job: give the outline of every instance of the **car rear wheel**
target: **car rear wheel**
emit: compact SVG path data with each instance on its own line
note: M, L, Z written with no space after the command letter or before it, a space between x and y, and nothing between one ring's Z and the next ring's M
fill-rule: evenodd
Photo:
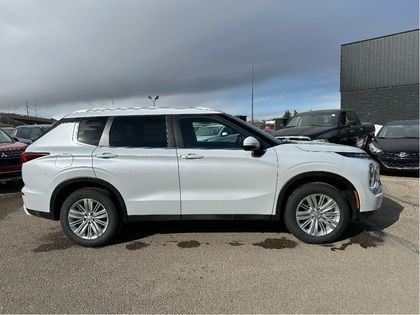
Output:
M110 242L116 235L119 229L120 223L120 218L117 210L112 200L106 190L91 188L85 188L76 191L69 195L62 205L60 216L61 225L64 232L69 238L79 245L86 246L95 247L104 245Z
M286 226L291 233L301 240L307 243L328 243L337 240L344 232L348 225L349 219L349 207L347 202L343 195L333 186L323 183L309 183L300 187L293 192L288 199L286 206L284 217Z

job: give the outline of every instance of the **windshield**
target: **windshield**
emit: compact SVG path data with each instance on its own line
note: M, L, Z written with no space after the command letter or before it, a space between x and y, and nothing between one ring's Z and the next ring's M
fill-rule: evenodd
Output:
M220 131L223 126L222 125L214 124L212 125L211 125L199 127L197 131L195 132L197 136L214 136L218 135Z
M398 138L419 138L419 124L402 124L400 125L393 125L385 126L380 130L378 134L378 138L389 138L393 139Z
M12 140L4 131L0 129L0 143L11 143L12 141Z
M6 127L8 128L3 128L3 131L8 135L11 137L13 137L13 134L15 130L14 128L10 128Z
M286 126L286 128L294 127L309 126L313 126L332 127L337 125L337 114L335 113L319 113L315 114L309 113L307 114L299 115L294 117L290 120Z
M31 140L39 138L43 133L41 127L37 127L29 128L24 127L22 128L17 128L16 137L19 138Z

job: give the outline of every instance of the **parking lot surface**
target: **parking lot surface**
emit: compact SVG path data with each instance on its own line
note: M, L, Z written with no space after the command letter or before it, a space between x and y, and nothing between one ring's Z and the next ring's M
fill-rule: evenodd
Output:
M333 244L321 245L307 245L296 239L279 224L263 222L190 222L140 223L125 226L117 242L109 246L95 249L77 246L64 237L58 222L28 216L24 214L18 187L0 186L0 312L5 313L133 313L319 313L323 312L346 313L419 313L419 249L418 245L419 189L418 178L382 176L386 194L382 208L361 224L352 223L345 238Z

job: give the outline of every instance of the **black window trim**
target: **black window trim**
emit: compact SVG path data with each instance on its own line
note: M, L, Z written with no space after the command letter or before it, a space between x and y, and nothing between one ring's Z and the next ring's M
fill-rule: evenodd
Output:
M182 114L178 115L172 115L173 124L176 144L177 148L208 150L244 150L241 148L217 148L195 147L190 147L186 148L184 145L180 125L180 118L186 117L191 118L212 118L219 121L229 127L237 129L241 132L248 136L252 136L256 138L261 144L261 149L264 150L271 147L280 144L278 143L273 143L267 139L258 134L251 128L247 128L246 123L238 118L238 119L226 114Z

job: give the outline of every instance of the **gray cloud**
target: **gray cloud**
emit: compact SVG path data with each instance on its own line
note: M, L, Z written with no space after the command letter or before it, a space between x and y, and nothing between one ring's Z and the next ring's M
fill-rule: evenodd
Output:
M0 5L0 109L21 106L26 99L34 100L46 107L58 104L88 102L106 99L111 95L115 98L132 98L153 94L166 95L206 93L240 86L249 82L249 63L256 65L258 81L317 73L332 73L339 70L339 47L341 43L404 30L415 27L418 22L418 12L417 1L346 1L322 0L318 1L300 0L251 1L247 0L198 1L194 0L140 1L118 0L84 1L27 1L3 0Z

